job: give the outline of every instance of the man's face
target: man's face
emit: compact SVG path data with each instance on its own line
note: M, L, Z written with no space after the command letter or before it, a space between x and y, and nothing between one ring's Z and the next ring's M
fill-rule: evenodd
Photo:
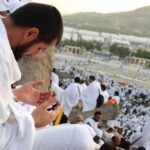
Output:
M51 44L47 44L43 42L38 42L34 40L34 41L29 42L25 44L20 45L13 48L12 47L15 58L17 61L23 57L28 56L33 56L40 52L41 51L43 51L56 45L57 41L58 40L53 40L55 41L51 42Z
M94 116L94 119L97 123L100 119L100 115L98 114Z

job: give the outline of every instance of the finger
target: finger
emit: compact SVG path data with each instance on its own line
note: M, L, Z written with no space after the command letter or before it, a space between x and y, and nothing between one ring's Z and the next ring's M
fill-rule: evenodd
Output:
M54 92L50 91L40 91L40 95L47 95L52 96L52 97L56 95Z
M52 97L53 96L47 95L40 95L39 99L51 99Z
M46 102L42 103L39 107L44 110L48 110L47 109L50 104L49 102Z
M57 111L55 111L49 112L49 115L51 119L51 121L54 121L58 115L59 113L58 109Z
M56 97L46 96L42 95L44 96L40 96L40 99L38 101L40 102L45 101L49 101L50 105L51 104L58 102L58 99Z
M39 105L40 105L46 102L48 102L50 104L48 100L46 99L41 99L43 100L39 100L36 102L38 106Z
M52 95L52 92L50 91L40 91L40 95Z
M59 103L57 98L56 97L52 97L48 99L49 103L52 104Z
M44 84L44 81L40 80L38 81L36 81L32 82L32 86L35 87L40 86Z

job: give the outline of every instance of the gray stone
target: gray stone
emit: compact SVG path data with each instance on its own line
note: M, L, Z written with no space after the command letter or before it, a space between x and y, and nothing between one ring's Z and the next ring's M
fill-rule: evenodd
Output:
M22 78L21 79L17 84L23 84L28 82L31 81L43 80L45 83L42 87L38 87L43 90L47 90L50 82L50 77L52 70L54 59L54 53L53 49L50 49L43 52L40 52L40 53L33 57L26 57L20 60L19 62L19 66L22 74Z

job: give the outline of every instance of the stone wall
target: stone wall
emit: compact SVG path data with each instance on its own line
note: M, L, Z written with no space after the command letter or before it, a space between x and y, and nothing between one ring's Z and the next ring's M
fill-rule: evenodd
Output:
M20 60L19 62L19 66L22 73L22 77L21 80L16 84L22 84L26 83L30 81L34 81L41 80L45 81L45 84L39 89L46 90L47 90L49 85L50 77L52 70L54 59L54 53L53 49L49 49L49 50L42 52L41 52L37 55L33 57L26 57Z

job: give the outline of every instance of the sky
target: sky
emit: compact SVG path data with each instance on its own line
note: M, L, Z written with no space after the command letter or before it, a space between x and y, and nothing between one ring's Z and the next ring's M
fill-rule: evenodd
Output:
M34 0L32 1L37 2L44 3L53 5L56 7L60 10L62 14L71 14L81 12L92 12L107 13L118 12L134 10L134 9L139 8L145 6L150 6L150 0Z

